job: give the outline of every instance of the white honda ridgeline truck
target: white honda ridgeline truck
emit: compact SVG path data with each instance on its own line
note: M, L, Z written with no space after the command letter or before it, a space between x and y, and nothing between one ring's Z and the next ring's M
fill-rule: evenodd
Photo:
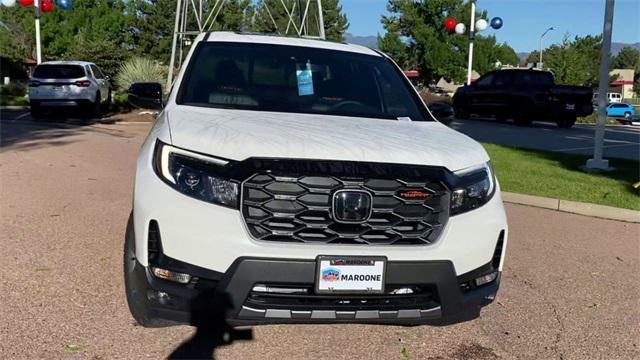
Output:
M474 319L496 296L502 271L508 231L500 190L487 154L478 143L436 121L395 62L383 54L362 46L307 39L220 32L209 33L198 36L165 102L158 83L136 83L129 90L130 101L138 106L163 108L142 147L137 163L132 216L127 227L124 261L126 293L131 314L142 325L205 324L213 318L232 326L280 323L322 323L449 324Z

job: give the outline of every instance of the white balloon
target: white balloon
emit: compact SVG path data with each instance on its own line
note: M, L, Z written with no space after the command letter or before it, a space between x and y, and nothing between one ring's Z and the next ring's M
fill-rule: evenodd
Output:
M486 30L488 26L488 22L484 19L480 19L478 20L477 20L475 25L476 31L482 31Z
M16 0L1 0L2 5L6 6L7 7L11 7L15 6L16 2Z
M455 27L455 32L458 34L464 34L466 30L466 27L464 23L458 23Z

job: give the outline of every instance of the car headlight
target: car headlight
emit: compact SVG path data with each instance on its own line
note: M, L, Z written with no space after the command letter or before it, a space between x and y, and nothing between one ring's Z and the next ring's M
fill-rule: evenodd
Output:
M224 175L225 171L224 166L228 161L192 152L165 144L158 140L156 144L154 159L154 168L159 177L171 187L184 194L203 201L236 209L239 209L239 183L230 179Z
M491 162L487 162L478 168L464 170L456 173L458 180L451 194L450 215L457 215L477 208L488 202L492 197L495 192L496 182L492 167Z

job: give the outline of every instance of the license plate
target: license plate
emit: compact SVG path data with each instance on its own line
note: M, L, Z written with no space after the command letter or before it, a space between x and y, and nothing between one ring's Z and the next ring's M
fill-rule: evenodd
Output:
M575 104L566 104L565 107L566 110L575 110Z
M317 259L317 268L316 293L383 293L386 262L386 257L337 256L319 256Z

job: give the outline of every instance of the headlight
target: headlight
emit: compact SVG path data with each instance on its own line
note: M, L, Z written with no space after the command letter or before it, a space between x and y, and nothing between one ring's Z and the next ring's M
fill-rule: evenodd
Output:
M492 167L489 161L479 168L465 170L461 172L455 173L458 177L458 181L452 192L450 207L450 215L455 215L475 209L487 203L492 197L495 192L495 178Z
M226 161L181 149L163 143L158 140L156 144L154 159L154 168L159 177L169 185L181 193L203 201L238 209L238 182L233 181L224 176Z

